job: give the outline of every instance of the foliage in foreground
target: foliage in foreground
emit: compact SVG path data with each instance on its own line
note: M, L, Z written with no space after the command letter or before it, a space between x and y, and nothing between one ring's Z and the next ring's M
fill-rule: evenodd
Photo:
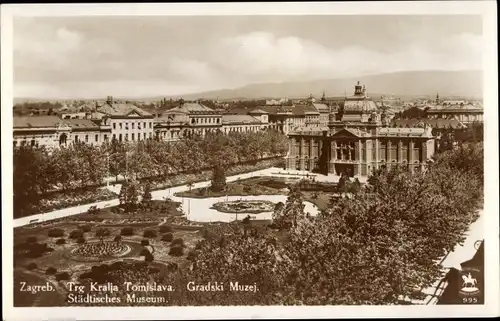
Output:
M292 196L284 206L277 207L275 217L285 235L278 243L267 232L251 233L224 233L220 238L214 237L202 244L199 254L195 259L195 267L189 278L202 282L222 280L234 280L249 284L256 282L260 286L257 294L234 292L210 295L192 295L193 304L219 304L223 305L244 304L299 304L316 305L339 304L398 304L398 298L431 285L440 275L439 259L463 240L468 227L478 217L477 210L482 206L483 194L482 170L483 159L481 146L469 146L443 153L427 171L412 173L398 168L382 171L356 194L349 198L341 198L315 219L304 216L299 191L293 191ZM461 160L466 153L467 162Z

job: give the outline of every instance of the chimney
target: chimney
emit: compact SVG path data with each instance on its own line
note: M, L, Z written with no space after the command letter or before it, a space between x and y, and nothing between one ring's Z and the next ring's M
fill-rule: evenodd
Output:
M106 99L107 104L108 104L112 105L113 103L113 96L107 96L107 101Z

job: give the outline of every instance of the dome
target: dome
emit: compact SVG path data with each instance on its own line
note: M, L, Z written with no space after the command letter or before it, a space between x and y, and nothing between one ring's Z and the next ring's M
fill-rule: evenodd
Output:
M354 112L357 113L361 112L368 113L377 112L378 108L376 104L366 94L366 90L365 86L360 86L359 80L355 86L354 95L349 97L345 97L344 109L344 113Z
M346 100L344 104L344 113L347 112L363 112L367 113L376 112L378 111L378 107L376 106L375 102L369 99L362 99L360 100Z

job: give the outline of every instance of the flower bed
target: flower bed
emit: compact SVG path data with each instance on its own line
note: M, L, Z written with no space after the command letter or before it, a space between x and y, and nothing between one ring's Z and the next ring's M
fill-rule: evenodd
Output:
M90 261L100 260L108 258L115 258L123 256L127 254L131 251L131 247L125 243L117 242L111 242L95 242L84 244L72 250L71 253L72 258L79 260Z
M238 200L236 201L218 202L214 204L212 208L213 208L220 212L233 214L236 213L248 213L257 214L267 212L272 212L276 204L270 201L258 200Z

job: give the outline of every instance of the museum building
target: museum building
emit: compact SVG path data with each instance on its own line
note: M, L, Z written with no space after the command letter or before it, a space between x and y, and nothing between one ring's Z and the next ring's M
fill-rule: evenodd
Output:
M336 110L330 110L328 127L303 127L289 133L289 150L286 161L286 168L293 170L303 170L340 175L345 173L351 176L366 176L376 169L397 165L404 166L411 170L423 169L427 162L434 154L435 145L431 127L424 123L421 127L405 128L388 127L390 122L385 112L381 112L371 98L366 95L366 88L358 83L355 86L354 96L346 97L343 107Z

